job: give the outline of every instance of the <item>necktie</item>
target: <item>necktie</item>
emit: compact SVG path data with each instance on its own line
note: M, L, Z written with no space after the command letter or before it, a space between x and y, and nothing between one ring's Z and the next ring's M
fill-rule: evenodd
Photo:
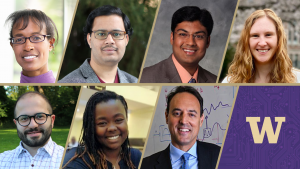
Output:
M196 80L193 78L191 78L188 83L196 83Z
M183 163L181 167L179 168L182 169L189 169L188 161L190 156L190 154L189 153L185 153L180 157L183 159Z

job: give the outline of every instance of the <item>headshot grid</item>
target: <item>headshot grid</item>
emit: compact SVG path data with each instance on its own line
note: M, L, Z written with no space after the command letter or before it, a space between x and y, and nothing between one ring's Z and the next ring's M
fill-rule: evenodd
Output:
M10 0L0 2L0 22L1 48L4 54L0 67L0 169L189 169L300 169L299 136L300 88L300 0L294 0L165 0Z

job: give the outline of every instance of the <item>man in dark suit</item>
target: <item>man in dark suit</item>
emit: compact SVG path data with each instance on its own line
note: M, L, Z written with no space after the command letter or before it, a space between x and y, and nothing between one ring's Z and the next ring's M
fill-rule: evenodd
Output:
M123 57L128 43L129 39L133 32L131 27L129 18L122 12L120 8L108 5L104 5L92 11L89 15L86 21L86 24L84 28L85 40L88 45L91 49L91 59L87 59L79 68L70 73L62 79L57 82L59 83L136 83L138 79L135 77L123 71L118 68L118 64Z
M205 56L206 50L209 46L210 42L210 37L213 27L213 20L211 14L205 9L201 9L195 6L186 6L179 9L174 13L172 18L171 29L170 42L173 49L173 53L169 58L162 61L152 66L144 68L141 78L140 82L143 83L216 83L216 76L198 65L202 58Z
M169 93L167 97L167 107L165 113L166 122L168 125L171 137L171 142L169 146L164 150L143 159L141 169L157 169L162 168L166 169L170 168L177 169L181 168L185 169L189 168L190 169L198 168L205 169L215 169L219 154L220 148L219 146L213 144L197 141L197 137L199 130L202 125L204 117L203 112L203 100L201 96L197 90L192 87L186 86L179 86Z

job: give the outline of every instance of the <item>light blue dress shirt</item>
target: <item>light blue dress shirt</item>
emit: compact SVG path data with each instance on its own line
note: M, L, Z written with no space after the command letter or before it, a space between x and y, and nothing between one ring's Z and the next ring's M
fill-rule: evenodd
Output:
M172 145L172 143L170 143L170 154L171 164L173 169L180 169L184 161L183 160L181 157L184 153L189 153L190 155L188 163L190 169L198 169L197 151L197 142L195 142L195 143L191 148L191 149L186 152L179 149Z

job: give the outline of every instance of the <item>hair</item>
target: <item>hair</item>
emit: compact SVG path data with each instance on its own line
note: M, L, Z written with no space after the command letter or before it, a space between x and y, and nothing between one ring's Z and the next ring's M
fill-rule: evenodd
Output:
M176 94L185 92L188 93L189 93L195 96L198 100L200 104L200 116L204 115L203 114L203 99L199 93L194 87L186 86L179 86L171 90L171 92L167 95L166 100L167 106L166 110L168 114L169 112L170 103L172 99Z
M262 17L266 17L274 23L276 30L278 40L277 49L272 59L274 61L274 65L271 72L269 73L270 77L270 83L291 83L296 81L295 76L292 72L292 62L288 55L287 48L287 40L282 22L282 20L270 9L265 9L263 10L258 10L254 12L248 17L246 21L236 48L236 52L233 59L231 65L228 70L228 79L230 83L245 83L254 82L254 76L256 72L255 67L254 60L250 50L249 45L250 32L251 28L257 19Z
M174 33L176 26L180 23L186 21L192 22L193 21L199 21L206 29L209 37L212 31L214 22L210 13L210 12L205 9L200 9L199 7L195 6L186 6L179 9L174 13L172 17L171 30Z
M47 103L47 108L49 112L49 114L52 114L53 110L51 105L48 99L45 95L35 91L31 91L27 92L21 95L17 100L15 104L14 111L14 117L17 118L16 115L16 111L17 103L22 99L24 99L31 96L37 95L43 98Z
M130 21L128 17L120 10L122 9L109 5L105 5L100 7L99 7L94 10L89 14L85 25L83 29L84 33L84 40L88 46L87 39L87 35L92 33L92 31L94 20L96 17L101 16L117 15L121 17L122 17L126 34L128 34L130 40L130 36L133 34L133 30L131 27Z
M92 162L96 169L108 168L106 160L105 155L102 149L103 145L100 144L96 138L95 123L95 113L96 105L103 102L107 102L110 100L120 100L123 105L126 112L126 119L127 117L128 109L127 104L123 96L118 95L114 92L110 91L102 91L98 92L91 96L87 103L84 113L83 117L82 136L79 142L81 146L78 146L77 151L73 157L65 164L63 168L67 166L71 161L77 158L82 158L85 164L90 168L93 168L85 160L83 156L87 154ZM127 138L121 146L121 159L123 159L129 168L135 168L135 167L131 160L130 146L128 136Z
M26 9L24 10L20 10L13 13L8 16L5 23L11 22L10 38L13 38L13 34L12 32L14 27L19 27L21 24L22 23L20 30L23 30L27 28L30 19L37 25L40 27L40 31L42 30L45 25L47 35L51 35L47 37L49 39L48 40L56 37L56 44L58 41L58 32L55 24L52 19L48 17L45 13L39 10L31 9Z

